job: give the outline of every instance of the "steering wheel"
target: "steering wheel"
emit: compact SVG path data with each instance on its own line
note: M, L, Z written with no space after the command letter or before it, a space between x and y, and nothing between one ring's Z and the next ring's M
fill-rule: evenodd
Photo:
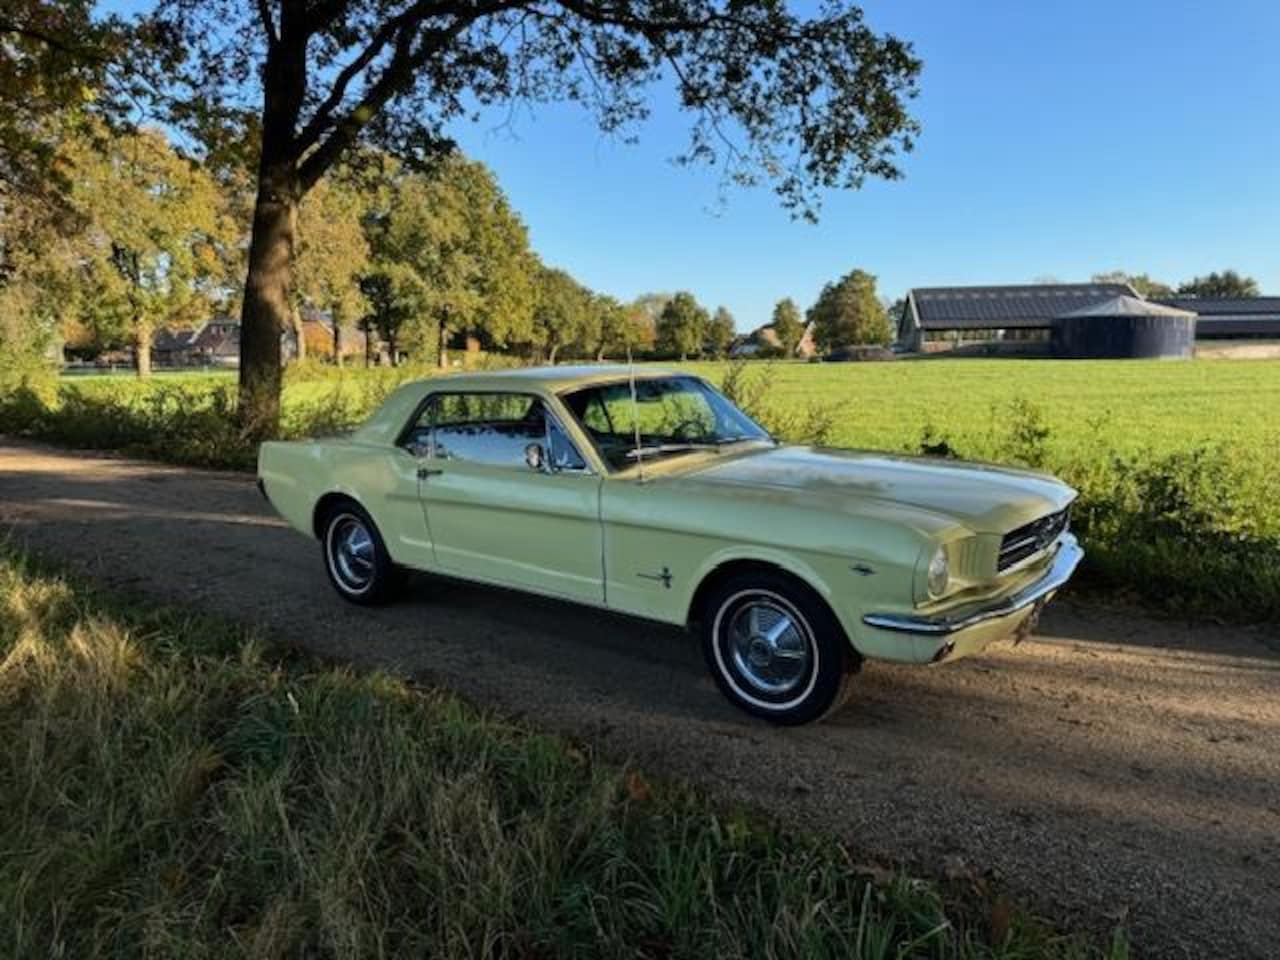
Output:
M679 422L671 431L669 435L673 439L687 441L692 441L705 435L705 428L701 418L695 417L689 417ZM685 434L685 431L692 428L699 432L695 435L691 436Z

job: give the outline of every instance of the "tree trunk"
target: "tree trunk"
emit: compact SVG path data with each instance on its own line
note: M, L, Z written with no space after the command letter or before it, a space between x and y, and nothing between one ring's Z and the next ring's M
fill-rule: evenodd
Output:
M438 368L444 370L448 368L447 343L448 339L448 328L446 322L440 321L439 331Z
M281 363L281 334L291 317L291 279L296 207L303 191L297 164L296 127L307 89L306 32L298 27L305 10L301 3L281 3L280 40L269 45L263 72L263 105L257 193L253 217L241 318L239 390L239 419L242 430L253 441L275 436L279 423L282 378Z
M342 350L343 346L342 339L342 312L336 303L330 306L330 313L332 325L332 338L334 362L336 366L341 367L343 363Z
M279 419L281 380L281 333L292 317L289 292L293 243L291 210L295 202L291 170L278 170L267 176L264 169L255 207L241 320L241 353L239 401L241 424L252 438L266 438L275 434Z
M398 367L398 360L397 341L394 331L388 337L388 343L389 361L391 367Z
M548 361L550 365L555 365L558 352L560 348L560 344L552 344L550 351Z
M142 379L150 378L152 371L151 351L153 336L150 321L135 321L134 334L135 368L137 376Z
M291 303L290 320L296 342L294 360L305 360L307 355L307 346L305 340L305 327L301 313L296 304Z

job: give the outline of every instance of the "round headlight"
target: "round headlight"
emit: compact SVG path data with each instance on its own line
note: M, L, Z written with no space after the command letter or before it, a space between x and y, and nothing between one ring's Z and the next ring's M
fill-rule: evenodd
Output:
M936 598L941 596L946 592L949 582L949 573L947 556L944 547L939 547L931 559L928 569L927 587L930 595Z

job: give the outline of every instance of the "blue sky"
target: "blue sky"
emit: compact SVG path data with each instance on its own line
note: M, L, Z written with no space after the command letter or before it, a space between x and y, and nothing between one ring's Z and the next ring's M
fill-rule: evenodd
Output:
M670 164L685 141L686 121L659 89L637 146L603 138L583 110L571 105L540 107L509 122L505 110L451 131L467 152L489 164L527 223L542 257L597 289L627 299L644 292L688 289L709 306L727 305L744 331L767 320L775 300L791 295L805 308L825 282L859 266L879 276L881 295L895 298L912 286L1084 279L1103 270L1145 271L1171 284L1227 266L1257 277L1266 293L1280 294L1280 4L1273 0L1120 0L943 2L864 0L869 24L912 41L925 66L913 112L925 127L915 152L904 159L905 179L826 196L821 223L792 222L769 190L731 191L720 206L715 172ZM102 6L134 11L148 3L120 0Z
M541 107L504 129L498 116L454 129L465 150L491 166L527 223L540 254L595 288L626 298L651 290L689 289L707 305L727 304L742 330L766 321L774 301L788 295L808 306L824 282L858 266L878 275L882 294L896 297L912 286L1086 278L1095 272L1122 267L1176 283L1198 273L1232 266L1258 278L1266 292L1280 292L1280 3L1271 2L1000 2L870 2L865 6L870 24L912 40L925 65L915 112L925 129L900 181L827 196L820 225L792 222L769 191L729 191L727 206L717 210L715 174L670 164L683 141L684 121L668 99L659 97L636 146L603 139L577 107Z

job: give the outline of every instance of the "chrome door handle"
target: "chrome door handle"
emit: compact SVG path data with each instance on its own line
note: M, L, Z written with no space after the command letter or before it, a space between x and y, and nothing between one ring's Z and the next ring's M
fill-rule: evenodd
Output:
M432 476L442 475L443 470L438 468L434 468L420 467L417 472L418 479L427 479Z

